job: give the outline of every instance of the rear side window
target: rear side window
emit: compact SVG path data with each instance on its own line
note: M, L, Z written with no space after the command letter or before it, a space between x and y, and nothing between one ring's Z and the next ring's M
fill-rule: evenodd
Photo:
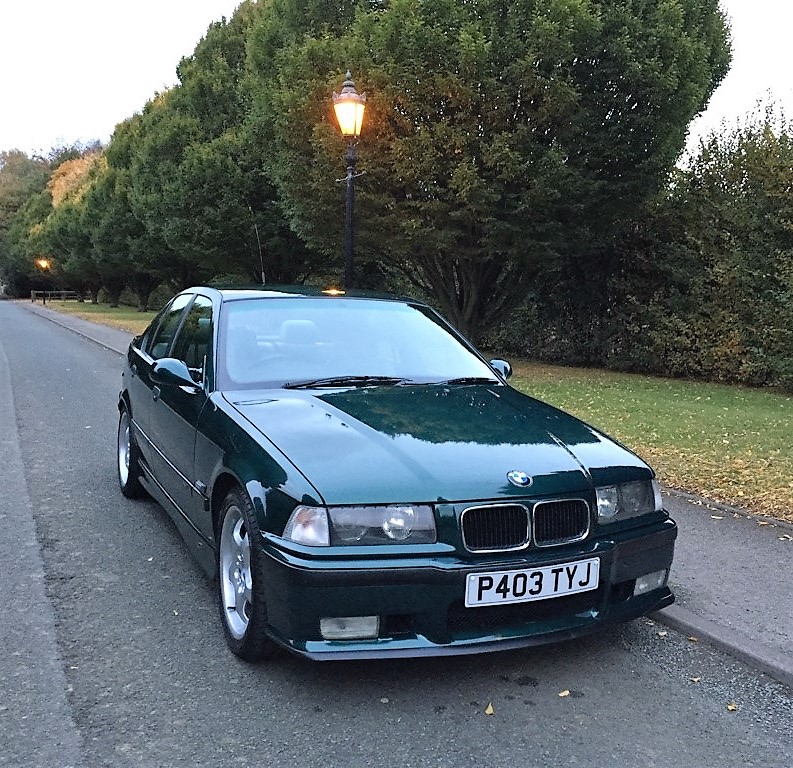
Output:
M176 297L168 308L164 311L158 327L154 335L149 339L148 348L144 350L155 360L167 356L178 327L184 309L193 298L193 294L183 294Z

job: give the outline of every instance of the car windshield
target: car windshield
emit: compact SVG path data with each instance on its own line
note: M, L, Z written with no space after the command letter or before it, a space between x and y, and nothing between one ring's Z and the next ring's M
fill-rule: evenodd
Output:
M225 389L244 389L273 386L304 387L358 386L408 383L499 381L490 368L454 336L435 313L423 306L401 302L372 299L289 297L237 300L224 303L220 321L220 342L218 366L219 385Z

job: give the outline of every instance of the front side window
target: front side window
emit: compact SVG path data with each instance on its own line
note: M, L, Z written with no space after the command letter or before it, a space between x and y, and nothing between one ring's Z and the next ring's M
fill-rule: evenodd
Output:
M200 383L203 379L206 368L207 357L211 355L212 329L212 301L204 296L198 295L189 310L181 326L173 346L172 356L185 362L194 380Z
M181 294L174 299L170 305L163 313L155 334L150 338L148 349L144 350L154 359L159 359L168 355L173 339L178 327L184 309L193 298L193 294Z

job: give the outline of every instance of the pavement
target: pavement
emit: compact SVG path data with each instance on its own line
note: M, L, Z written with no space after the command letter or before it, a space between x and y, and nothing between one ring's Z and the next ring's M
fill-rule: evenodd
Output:
M793 688L793 531L793 525L770 518L759 517L744 510L722 505L668 488L664 490L666 508L680 526L670 583L676 598L675 604L652 615L652 619L684 634L694 641L706 642L788 686ZM19 301L22 306L106 348L125 356L132 334L55 312L39 304Z

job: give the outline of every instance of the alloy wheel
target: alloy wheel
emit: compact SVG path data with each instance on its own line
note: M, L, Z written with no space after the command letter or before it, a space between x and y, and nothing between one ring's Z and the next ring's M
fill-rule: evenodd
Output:
M227 509L222 525L219 550L219 575L225 620L231 635L238 640L244 638L250 620L253 592L250 558L250 540L242 511L238 506L232 505Z

